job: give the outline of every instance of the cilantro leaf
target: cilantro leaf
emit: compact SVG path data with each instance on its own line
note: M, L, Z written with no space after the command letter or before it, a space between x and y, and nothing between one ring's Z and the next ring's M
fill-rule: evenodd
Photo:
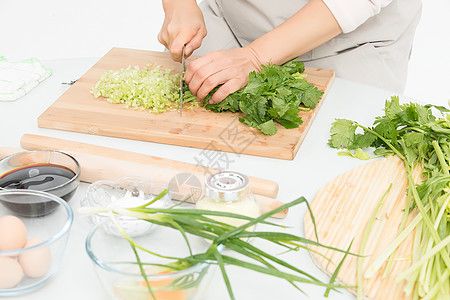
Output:
M298 109L295 107L291 106L281 118L276 118L275 120L287 129L299 127L303 122L302 118L298 115Z
M364 134L356 134L354 139L355 143L356 146L357 144L359 148L368 148L372 146L377 139L377 136L369 132L365 132Z
M314 108L318 102L318 101L323 93L323 92L318 89L318 88L314 86L311 86L306 89L304 94L303 95L301 100L303 104L307 107Z
M393 96L391 99L391 101L386 100L385 105L385 114L388 119L394 119L397 114L402 110L400 106L399 99L399 97L397 96Z
M355 136L355 132L357 128L357 124L352 121L344 119L336 119L336 121L332 123L331 131L331 136L329 142L329 146L336 148L348 148L353 149L352 145L354 141Z
M267 135L274 135L277 131L277 129L273 121L274 120L270 120L257 126L257 128L261 130L261 132Z
M333 123L330 131L331 135L328 143L331 147L351 150L362 149L371 147L375 148L374 154L385 156L395 154L403 156L406 162L412 166L419 162L422 166L424 178L431 177L443 172L447 173L449 169L448 165L450 161L450 114L447 114L450 110L444 107L431 105L423 105L415 103L400 104L398 96L393 96L385 102L385 115L376 118L372 127L365 127L354 121L338 119ZM433 115L432 109L435 109L444 116L440 118ZM363 130L362 134L355 132L358 128ZM438 154L436 149L440 149Z

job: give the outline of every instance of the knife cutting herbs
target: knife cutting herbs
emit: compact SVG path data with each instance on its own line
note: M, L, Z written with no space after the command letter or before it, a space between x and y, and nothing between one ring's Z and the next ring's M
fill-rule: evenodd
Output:
M329 145L334 148L345 149L344 155L361 157L355 152L370 148L375 149L374 153L381 156L396 155L404 161L409 184L408 193L408 201L404 211L404 216L396 238L364 272L364 277L369 278L378 273L389 272L392 261L396 259L409 259L396 256L396 247L407 238L410 233L414 233L414 238L411 261L411 266L398 276L397 281L406 280L404 292L413 299L448 299L450 292L450 119L450 110L442 106L422 105L415 103L400 104L398 96L393 96L390 101L386 101L384 109L385 115L376 118L372 127L367 127L354 121L343 119L338 119L332 124ZM421 184L416 185L412 176L412 170L417 164L421 164L423 180ZM411 222L406 222L411 213L413 218ZM442 116L435 116L433 112L438 112Z
M185 49L186 45L183 45L181 57L181 61L180 78L180 98L179 103L180 109L179 107L180 113L180 117L182 117L183 108L184 92L183 86L185 69Z
M323 94L317 87L307 81L303 62L292 60L280 66L271 64L263 67L261 72L250 72L247 86L230 95L221 102L216 104L208 104L208 100L218 87L214 88L202 102L198 103L196 97L192 94L184 81L178 82L181 74L175 75L170 74L173 70L163 70L159 67L151 68L151 63L144 70L137 67L104 72L99 80L90 92L96 97L105 97L109 103L123 103L126 107L158 113L179 109L181 114L182 103L191 103L190 109L199 104L209 110L217 113L228 111L240 114L239 120L247 125L255 128L265 135L274 135L277 131L276 122L286 128L295 128L300 126L303 121L299 114L300 110L309 110L315 107Z

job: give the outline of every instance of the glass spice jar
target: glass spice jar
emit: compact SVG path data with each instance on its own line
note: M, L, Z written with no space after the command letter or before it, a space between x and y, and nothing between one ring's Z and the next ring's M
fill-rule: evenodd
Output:
M254 218L260 216L260 208L249 187L249 181L248 177L240 173L231 171L222 171L208 176L205 183L205 190L204 195L196 204L196 209L219 211L239 214L248 216ZM249 221L246 220L228 217L214 216L210 217L216 220L235 226L241 226ZM249 228L249 230L253 230L253 228Z

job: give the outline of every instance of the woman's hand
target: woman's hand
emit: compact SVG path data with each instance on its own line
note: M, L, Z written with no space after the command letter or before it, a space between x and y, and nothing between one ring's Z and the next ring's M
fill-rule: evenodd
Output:
M159 42L165 46L170 52L172 59L179 62L181 61L182 51L183 45L186 45L185 52L185 57L190 56L193 52L195 50L200 47L203 39L207 33L202 13L196 1L197 0L163 0L163 8L165 12L165 16L163 24L158 36Z
M248 76L251 71L261 71L261 63L255 51L250 47L243 47L234 49L214 51L207 54L193 61L189 64L185 73L185 81L188 85L190 90L199 100L203 100L216 86L220 86L208 102L211 104L220 102L230 94L244 87L248 82Z

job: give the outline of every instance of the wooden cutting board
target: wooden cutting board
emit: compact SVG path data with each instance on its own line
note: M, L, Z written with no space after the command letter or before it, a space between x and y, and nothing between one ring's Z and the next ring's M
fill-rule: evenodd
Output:
M350 252L358 254L362 237L367 224L378 202L388 190L391 183L393 183L381 206L371 229L371 233L364 254L368 257L364 259L364 272L373 261L391 242L396 237L406 203L406 191L408 184L403 163L396 155L371 162L344 173L331 181L318 191L311 204L311 209L315 218L319 241L323 244L346 250L353 240ZM390 271L386 277L382 278L385 264L376 275L369 279L363 281L363 290L366 299L410 299L402 292L406 281L396 281L396 276L411 265L412 241L412 232L399 247ZM316 265L329 275L333 273L344 255L334 251L319 247L313 247L318 253L309 252ZM356 286L356 273L357 257L348 254L338 274L337 281L342 284ZM304 218L305 224L305 238L315 240L314 228L311 221L310 214L306 213ZM416 182L420 182L420 168L416 168L412 174ZM329 262L319 253L330 259ZM409 216L408 223L411 219L413 214Z
M173 69L176 74L180 68L180 64L171 60L168 53L118 48L113 48L45 111L37 118L39 127L101 135L198 148L207 150L214 150L284 159L293 159L308 131L334 79L334 71L321 69L307 68L305 72L308 76L307 80L315 85L324 92L322 99L314 110L300 113L304 123L297 129L288 129L278 126L278 133L273 136L266 136L238 121L239 114L227 113L214 113L199 107L190 110L184 109L182 119L178 111L174 111L157 114L125 108L120 104L109 104L102 98L97 99L90 93L90 89L94 86L104 71L117 70L124 68L137 66L144 68L150 61L155 66ZM191 61L196 58L189 58L187 62Z

